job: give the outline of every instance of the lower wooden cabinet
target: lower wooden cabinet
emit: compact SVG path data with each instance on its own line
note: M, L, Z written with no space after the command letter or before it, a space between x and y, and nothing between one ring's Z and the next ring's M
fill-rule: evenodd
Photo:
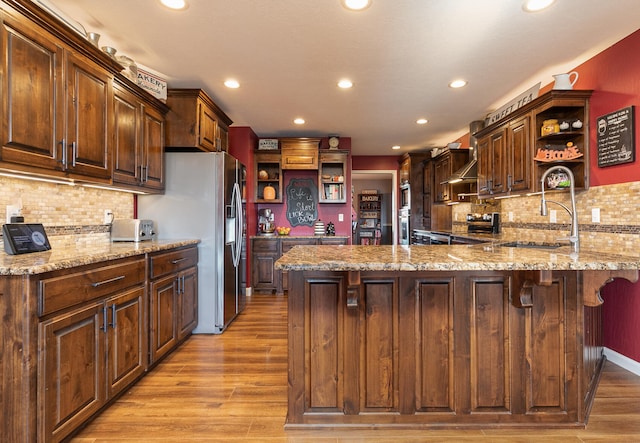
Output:
M577 283L582 277L571 271L555 271L549 281L537 285L531 273L521 272L346 272L290 271L289 323L297 326L289 330L289 394L287 428L323 426L380 426L453 427L461 425L575 425L586 422L603 360L599 322L600 308L585 307Z
M258 292L274 292L278 295L284 294L284 290L288 288L288 278L287 271L283 272L274 268L275 262L285 253L293 247L297 245L344 245L348 243L348 237L340 236L309 236L307 237L253 237L251 240L251 258L252 290Z
M197 324L197 245L172 249L33 275L0 275L0 321L2 325L0 367L0 399L3 409L0 419L0 442L59 442L67 439L112 400L145 374L150 365L171 351L188 336Z
M165 355L175 348L180 341L191 333L197 324L197 270L198 254L197 247L187 247L189 248L153 254L150 258L150 363L155 363Z
M38 326L39 347L38 364L41 369L38 376L38 410L43 413L38 428L39 441L59 441L63 439L101 408L107 402L143 374L148 365L147 350L148 337L146 319L145 258L140 257L81 268L75 272L57 271L36 278L38 297L42 302L40 308L42 319Z

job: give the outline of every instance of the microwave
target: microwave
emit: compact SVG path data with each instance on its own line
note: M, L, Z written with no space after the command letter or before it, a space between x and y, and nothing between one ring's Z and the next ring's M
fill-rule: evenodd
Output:
M400 208L409 209L410 209L410 201L411 203L410 196L410 187L409 183L403 183L400 188Z

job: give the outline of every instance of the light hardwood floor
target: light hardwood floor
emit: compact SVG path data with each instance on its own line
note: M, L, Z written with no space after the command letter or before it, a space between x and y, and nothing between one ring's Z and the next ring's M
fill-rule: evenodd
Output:
M336 442L392 442L397 443L420 442L565 442L640 442L640 378L607 361L587 428L534 430L512 429L426 430L357 430L285 431L287 373L286 297L255 295L249 298L247 308L223 335L194 335L175 352L169 356L75 437L72 443L143 442L275 442Z

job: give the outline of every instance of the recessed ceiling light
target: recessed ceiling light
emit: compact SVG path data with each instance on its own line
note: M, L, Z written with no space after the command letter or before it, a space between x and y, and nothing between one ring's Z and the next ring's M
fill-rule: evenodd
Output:
M390 149L394 150L398 150L402 148L398 145L395 145Z
M372 1L373 0L342 0L342 3L344 7L350 10L357 11L363 10L367 8L371 5Z
M339 88L346 89L350 88L354 85L353 84L349 79L341 79L337 84Z
M522 7L524 11L529 12L535 12L540 11L549 7L556 1L554 0L525 0Z
M187 9L188 5L185 0L160 0L161 3L165 6L171 9L176 10L182 10Z
M449 87L454 88L460 88L466 85L468 83L464 80L460 79L456 80L455 80L449 83Z
M298 125L300 125L305 124L305 120L302 118L295 118L293 122Z
M224 82L224 84L225 86L232 89L236 89L239 88L240 85L238 81L234 79L229 79Z
M416 122L417 124L422 125L426 124L429 121L425 118L419 118Z

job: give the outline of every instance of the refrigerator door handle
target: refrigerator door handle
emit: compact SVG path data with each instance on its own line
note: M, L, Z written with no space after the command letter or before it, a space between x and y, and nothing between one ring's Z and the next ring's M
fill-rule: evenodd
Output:
M235 268L239 265L241 256L242 240L242 232L243 222L242 205L240 189L238 183L234 183L233 190L233 206L235 209L235 237L232 245L233 257L233 261Z

